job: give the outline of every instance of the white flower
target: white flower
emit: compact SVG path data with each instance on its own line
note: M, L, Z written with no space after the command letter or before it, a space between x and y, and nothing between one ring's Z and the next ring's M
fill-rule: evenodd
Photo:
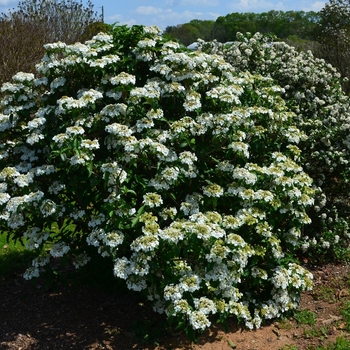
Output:
M243 153L245 157L245 158L249 158L249 152L248 150L249 146L242 142L239 141L231 143L228 147L233 149L234 151Z
M155 235L151 235L147 234L137 238L130 244L130 248L134 251L136 252L141 251L148 252L153 251L158 247L159 243L158 237Z
M330 245L331 244L327 241L323 241L322 244L322 248L329 249Z
M117 247L118 246L123 243L124 238L124 234L122 232L118 231L112 231L114 232L109 232L109 233L105 235L104 240L107 245L113 248Z
M197 310L201 311L203 314L208 315L211 313L214 314L217 312L215 304L212 300L205 297L202 297L198 299L196 297L194 300L194 304Z
M209 197L221 197L223 194L223 188L220 186L216 184L209 184L211 185L204 186L203 189L203 194Z
M175 244L184 239L184 234L181 229L179 229L171 226L169 227L164 229L159 232L159 236L161 239Z
M46 118L42 117L37 117L39 118L35 118L28 122L27 126L29 130L33 130L39 128L45 124L46 122Z
M84 134L85 130L82 127L78 126L73 126L71 127L67 127L66 130L66 135L71 136L77 135L81 135Z
M130 263L127 258L123 257L124 258L117 258L114 263L114 274L115 276L126 280L132 272L131 270Z
M182 294L183 292L180 286L172 284L167 286L164 289L164 299L167 300L172 300L174 301L179 300L182 298Z
M97 139L93 140L86 139L81 142L81 147L84 148L91 150L98 149L100 148L99 141Z
M199 311L194 311L189 314L189 321L193 329L198 330L202 330L202 331L209 327L211 324L211 323L203 312Z
M156 41L152 39L145 38L144 40L140 40L137 45L137 46L141 48L154 47L156 45Z
M0 193L0 205L5 204L11 197L8 193Z
M111 78L110 81L113 85L135 85L136 81L136 77L133 75L129 74L125 72L122 72L116 76Z
M143 197L143 203L151 208L155 207L159 207L163 202L162 198L159 194L155 193L146 193Z
M92 59L88 61L89 66L92 67L96 67L103 68L108 65L110 65L120 60L119 56L115 55L109 55L105 56L101 57L103 58L99 58L94 60Z
M20 73L18 73L12 77L13 81L17 82L18 83L29 82L34 80L34 74L30 73L18 72Z
M107 125L105 129L108 132L122 137L126 137L131 136L133 132L128 126L117 123L112 123L114 124Z
M175 314L181 314L185 315L190 313L191 311L190 307L188 303L185 299L183 299L177 300L177 299L173 302L174 310Z
M31 267L29 268L25 271L25 272L23 276L26 280L29 280L35 277L39 277L40 274L39 271L38 267Z
M186 94L185 101L183 105L186 111L193 111L197 109L201 108L201 95L195 91L190 91L190 92Z
M50 260L50 258L49 254L44 254L46 255L41 255L38 257L32 260L32 266L35 267L40 267L44 266L48 264Z
M57 209L56 203L49 199L45 199L47 200L44 200L40 208L40 210L44 217L50 216L51 215L55 213L56 213Z
M162 30L158 27L153 25L154 26L149 26L143 27L144 34L145 33L156 35L160 35L162 34Z
M54 258L61 257L67 253L70 249L70 247L63 242L57 242L51 247L50 252L50 253Z
M197 275L193 274L191 275L185 276L180 279L180 288L184 291L193 292L199 289L200 288L201 278Z
M62 77L58 77L56 78L51 82L50 87L51 91L55 90L56 89L61 86L64 86L66 82L66 78Z

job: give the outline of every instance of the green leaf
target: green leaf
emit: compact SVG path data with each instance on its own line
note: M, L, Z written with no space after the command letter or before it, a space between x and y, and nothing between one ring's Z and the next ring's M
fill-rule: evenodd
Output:
M86 167L88 171L88 176L91 177L93 168L93 164L91 160L90 162L87 163L87 167Z
M131 227L133 228L138 223L139 219L140 216L144 213L145 209L145 205L141 206L143 207L140 207L136 214L136 216L132 221Z

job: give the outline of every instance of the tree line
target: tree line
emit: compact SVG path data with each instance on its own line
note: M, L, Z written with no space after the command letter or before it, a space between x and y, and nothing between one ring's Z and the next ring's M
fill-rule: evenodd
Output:
M206 41L216 40L222 42L234 41L238 32L244 33L248 32L253 33L272 34L276 40L281 40L304 51L311 50L315 57L324 59L338 69L342 77L350 79L350 0L330 0L321 11L272 11L260 13L233 13L218 17L215 21L194 19L188 23L167 27L163 33L187 46L200 38ZM0 15L0 86L19 71L34 72L35 66L42 58L44 51L43 44L60 41L70 44L78 41L83 42L99 32L108 32L112 27L104 23L102 18L94 9L93 3L89 0L84 7L82 0L21 0L17 8ZM345 80L343 88L350 92L350 85Z
M231 13L225 16L218 17L215 21L211 20L193 20L188 23L173 26L169 26L165 29L165 33L179 40L187 46L199 38L207 41L216 40L220 42L234 41L238 32L244 33L248 32L253 33L259 32L265 34L273 34L282 39L296 36L301 39L306 40L315 40L315 29L320 19L319 13L312 11L308 12L300 11L289 11L285 12L272 10L272 11L260 13L253 13L249 12L245 13Z
M257 32L273 35L275 41L284 41L300 50L306 51L311 50L314 56L325 60L336 68L344 79L343 87L346 92L350 92L350 52L350 0L330 0L319 12L289 11L272 11L260 13L233 13L218 17L215 21L211 20L193 20L188 23L170 26L165 29L165 34L180 41L186 46L200 39L207 41L216 40L220 42L226 42L235 41L238 32L243 33L249 32L253 34Z

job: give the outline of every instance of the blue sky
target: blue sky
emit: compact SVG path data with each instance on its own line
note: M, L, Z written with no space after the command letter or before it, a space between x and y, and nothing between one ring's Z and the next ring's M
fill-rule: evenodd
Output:
M134 25L132 24L155 25L164 30L167 26L174 25L188 22L193 19L210 20L214 20L219 16L224 16L233 12L253 12L258 13L273 10L290 11L288 10L301 11L320 11L324 6L327 1L321 1L313 0L309 1L303 0L92 0L95 10L101 13L103 5L105 18L105 22L109 23L113 23L117 22L121 24ZM5 12L11 8L16 8L19 0L0 0L0 12Z

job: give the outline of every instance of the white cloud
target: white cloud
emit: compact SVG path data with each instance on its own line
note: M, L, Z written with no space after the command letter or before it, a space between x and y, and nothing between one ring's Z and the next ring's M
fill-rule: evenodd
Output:
M218 0L181 0L180 3L181 6L211 6L211 7L220 5Z
M313 11L317 12L321 10L321 9L325 7L325 2L319 1L317 1L313 3L309 6L308 7L304 7L303 10L307 12L309 11Z
M0 0L0 6L8 6L8 5L17 3L19 1L13 0Z
M159 19L163 21L165 20L173 22L179 21L177 23L179 24L188 22L193 19L198 19L203 16L203 12L199 12L185 11L181 13L170 10L165 10L162 14L158 16Z
M105 18L107 23L111 23L120 22L123 20L123 16L119 14L115 14L117 15L108 16Z
M130 26L130 27L134 25L139 24L139 22L134 19L130 19L126 21L121 21L120 23L124 25Z
M237 3L236 1L232 2L229 6L230 11L237 12L262 12L272 10L282 11L286 11L286 8L282 2L275 3L263 0L241 0Z
M214 7L219 5L220 1L221 0L167 0L165 3L166 7L170 7L181 6L186 7L191 6L210 7Z
M156 15L162 13L163 10L160 8L156 8L152 6L141 6L137 8L136 7L135 13L141 15Z
M222 14L211 12L206 13L212 18L209 19L214 20L215 20L220 16L222 16Z
M164 29L168 26L181 24L189 22L194 19L212 19L214 20L220 15L216 13L205 13L198 11L190 11L188 10L180 12L174 11L169 8L163 10L161 9L152 15L152 13L149 14L145 12L137 14L137 20L128 21L128 22L120 20L120 24L126 24L130 25L134 24L155 25L159 27L160 29ZM147 16L140 16L145 15Z
M179 5L180 1L181 0L166 0L165 5L168 7L173 7Z

